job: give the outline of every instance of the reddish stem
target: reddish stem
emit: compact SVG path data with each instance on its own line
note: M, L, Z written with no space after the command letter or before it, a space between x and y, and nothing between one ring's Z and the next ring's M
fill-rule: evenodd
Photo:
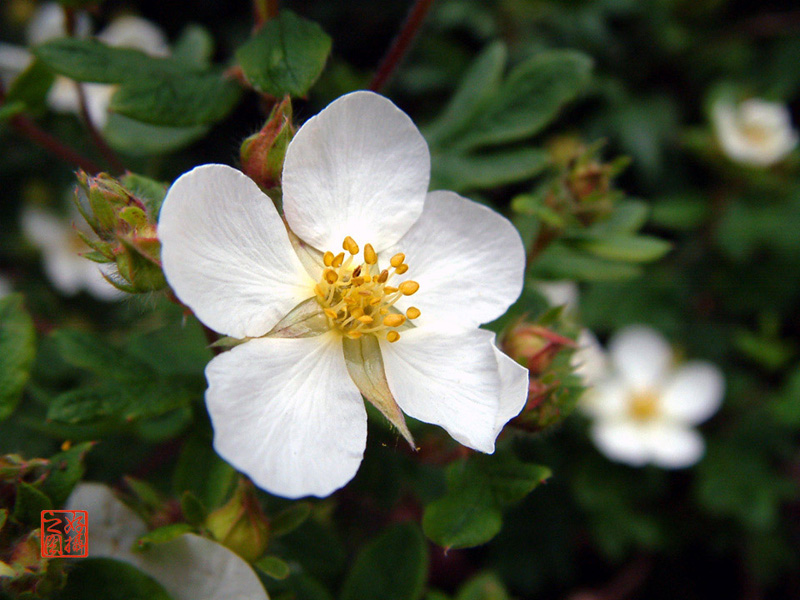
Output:
M88 111L88 107L85 90L82 84L75 82L77 88L79 97L81 116L83 121L92 140L97 149L115 173L123 173L126 169L116 154L105 141L92 122Z
M378 93L385 85L407 53L433 3L434 0L416 0L401 30L394 40L389 50L383 59L377 71L370 84L368 89Z

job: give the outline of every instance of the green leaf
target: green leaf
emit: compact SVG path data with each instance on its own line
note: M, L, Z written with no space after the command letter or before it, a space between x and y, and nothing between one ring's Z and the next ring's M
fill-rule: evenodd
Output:
M107 122L103 130L104 137L114 149L132 156L164 155L181 149L201 138L208 132L209 126L201 125L190 127L163 127L149 124L114 113L109 113Z
M438 118L424 130L425 136L431 146L443 147L448 138L454 137L463 132L498 92L507 59L507 48L503 42L495 42L487 47L475 60L461 80L458 88Z
M0 123L9 120L25 111L27 107L25 103L21 101L15 101L13 102L8 102L0 106Z
M415 600L421 597L426 579L428 558L423 537L416 525L412 523L402 523L389 528L365 546L358 555L343 584L340 600L363 600L369 598L385 600Z
M214 39L207 29L197 24L189 24L182 31L179 37L172 47L172 51L171 55L173 59L194 68L203 69L210 66L214 51Z
M23 390L29 378L35 355L36 334L33 322L23 305L23 298L21 294L12 294L0 300L0 422L9 417L18 405Z
M181 497L181 510L184 517L189 524L197 526L203 524L207 516L207 510L203 504L194 494L187 490L183 494Z
M194 527L186 523L173 523L150 531L139 537L135 543L136 549L143 550L154 544L161 544L171 541L184 534L194 531Z
M38 526L41 521L41 512L45 510L49 510L53 508L52 502L44 493L33 486L23 481L19 481L16 486L16 495L13 516L17 521L30 526Z
M671 248L671 244L661 239L649 236L637 236L622 234L592 237L588 237L584 239L570 240L575 246L598 257L614 261L633 262L637 263L644 262L651 262L664 256Z
M75 486L82 478L86 470L84 460L86 453L94 446L94 442L86 442L76 445L51 457L47 475L43 481L40 488L52 501L54 506L61 506L65 502Z
M304 96L316 81L323 69L331 49L331 38L315 23L302 18L287 10L282 10L277 17L270 20L247 42L237 50L236 57L248 81L256 90L279 98L285 95Z
M502 510L521 500L541 483L550 476L550 470L542 466L525 463L516 458L513 453L507 450L490 455L477 455L453 464L447 470L447 494L426 507L423 518L423 529L428 537L445 548L459 548L475 546L485 543L494 537L502 528Z
M588 281L616 281L630 279L641 275L641 267L634 264L615 262L587 254L559 243L555 243L549 247L536 259L531 270L531 276L537 279Z
M55 342L59 353L64 360L72 366L87 370L99 376L106 378L112 378L123 381L147 377L152 374L152 369L147 365L129 354L123 350L113 347L94 334L80 330L62 329L54 332L51 337Z
M176 127L189 127L213 123L227 116L239 100L242 91L234 82L224 79L221 73L207 72L209 73L186 73L179 75L172 73L155 73L146 78L129 80L123 83L112 98L109 107L111 111L141 122L159 126Z
M69 573L65 588L57 595L57 600L86 600L92 598L107 600L173 600L158 582L129 564L116 560L104 558L86 558L75 563Z
M254 563L255 567L268 576L277 580L285 580L291 573L290 565L277 556L268 555L262 557Z
M107 83L117 84L134 79L146 79L157 74L168 74L179 76L187 70L185 65L172 59L158 58L150 56L141 51L128 48L112 47L93 39L59 38L40 45L33 49L33 53L46 65L55 72L80 82Z
M51 71L39 60L35 61L18 76L14 80L9 89L6 98L6 103L21 102L29 109L37 109L44 106L49 91L55 77Z
M701 196L672 196L660 199L654 203L651 220L655 225L675 230L691 230L701 225L708 216L709 208L706 199Z
M207 509L212 510L221 505L227 497L236 478L236 471L219 457L213 449L210 441L198 435L189 438L184 445L178 460L173 476L172 488L175 494L179 496L188 491L195 495Z
M495 575L491 573L483 573L469 580L459 591L455 600L509 600L509 596L501 580Z
M166 195L168 187L166 183L160 182L138 174L128 172L120 178L120 182L126 190L130 192L144 203L147 208L150 215L154 220L157 220L161 206Z
M305 522L311 514L312 507L310 503L306 502L295 502L289 507L283 510L270 519L270 524L271 536L279 536L284 535L294 530Z
M486 107L458 142L459 147L472 148L480 146L503 144L527 138L538 132L553 120L564 105L575 98L588 83L592 66L592 60L583 54L567 51L550 51L538 55L518 65L504 82L492 103Z
M521 147L519 148L498 150L490 153L472 154L462 154L452 153L432 155L431 188L452 190L458 192L495 187L529 179L540 173L548 165L549 157L547 152L536 148Z
M650 211L649 206L645 202L638 200L625 200L616 205L613 212L607 219L592 226L591 230L595 232L634 233L638 231L647 221Z

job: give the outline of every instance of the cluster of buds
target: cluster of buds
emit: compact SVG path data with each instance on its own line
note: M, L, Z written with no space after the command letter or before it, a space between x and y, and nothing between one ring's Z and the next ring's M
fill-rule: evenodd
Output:
M284 160L288 146L295 133L295 129L292 123L292 106L290 97L286 96L281 102L274 106L269 117L260 131L244 140L240 149L240 159L243 172L256 182L262 189L267 190L280 186Z
M158 203L151 199L138 197L128 189L126 179L130 180L136 176L126 175L120 181L104 173L92 177L82 171L77 174L78 183L75 200L78 209L97 237L95 238L78 231L81 238L94 251L86 253L84 257L99 263L115 263L120 278L108 278L109 282L120 290L130 293L140 293L158 290L167 286L160 264L160 244L156 234L156 226L158 215ZM166 191L164 186L162 198Z
M540 432L562 421L573 409L573 391L564 383L571 370L566 360L561 361L555 360L560 357L566 358L576 346L575 342L548 329L542 325L520 322L512 327L503 338L502 348L509 356L529 369L530 378L527 403L519 416L511 422L512 426L527 431Z

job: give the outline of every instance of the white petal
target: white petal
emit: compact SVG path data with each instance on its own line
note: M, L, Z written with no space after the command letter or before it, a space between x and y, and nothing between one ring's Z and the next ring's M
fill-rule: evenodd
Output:
M114 496L110 488L99 483L79 483L64 506L68 510L87 510L89 525L89 556L112 558L132 564L159 582L175 600L215 600L220 597L241 600L266 600L267 596L257 576L249 565L235 553L218 543L192 534L186 534L170 542L154 545L144 551L131 551L136 539L148 531L140 517Z
M711 417L720 407L724 391L724 379L719 369L708 362L694 361L684 365L668 380L661 397L661 401L664 412L673 419L692 425L700 423Z
M501 382L501 390L499 398L499 409L495 421L494 436L497 437L507 422L519 415L525 406L527 400L529 388L529 371L494 346L494 353L497 361L499 374Z
M574 369L574 373L580 377L583 381L584 385L589 386L594 385L608 375L609 371L608 358L594 334L589 330L584 328L580 333L577 340L578 347L572 356L570 362Z
M664 468L682 468L690 466L698 462L703 455L705 446L702 436L696 431L687 427L664 422L658 422L647 425L647 443L651 459L654 464Z
M86 98L87 110L90 120L98 129L102 130L106 125L108 118L108 108L117 86L101 84L82 84Z
M290 144L285 159L282 182L284 212L290 227L299 237L319 250L338 252L346 235L352 236L361 247L370 242L377 252L398 241L422 213L430 174L430 156L426 142L410 118L387 99L373 93L361 91L348 94L338 99L302 126Z
M175 600L216 600L220 599L243 600L267 600L268 597L256 574L246 561L221 544L194 534L187 533L167 543L155 544L142 553L137 565L142 571L156 579Z
M580 401L579 407L584 413L593 418L604 420L625 418L628 413L630 402L630 390L625 381L617 377L611 377L596 382L593 387L586 390Z
M136 513L115 497L110 488L105 485L97 483L79 483L75 488L65 504L66 510L84 510L88 512L89 544L89 557L108 557L131 562L135 562L135 554L132 550L135 541L148 530L143 521Z
M389 387L402 410L410 416L424 422L442 426L454 439L471 448L492 454L497 433L495 426L500 406L501 381L492 341L494 333L479 329L454 333L444 333L420 327L402 331L400 340L392 344L381 338L381 348Z
M540 292L546 299L551 306L555 307L560 306L564 306L567 311L574 312L578 307L578 286L576 282L567 280L561 281L539 281L535 283L536 290Z
M2 42L0 42L0 75L5 86L9 86L15 77L29 66L32 61L32 55L24 48Z
M76 83L72 80L63 76L56 76L55 80L48 93L47 99L47 103L50 108L57 112L63 112L80 114L80 100Z
M205 370L209 384L206 400L214 429L214 445L218 453L235 467L250 476L258 486L277 495L294 498L310 495L325 496L344 485L353 477L361 462L366 442L366 412L361 396L346 370L340 336L333 332L316 337L295 339L263 338L249 341L213 359Z
M428 194L423 214L398 244L380 255L381 261L386 263L395 252L403 252L410 269L403 277L417 281L420 285L419 292L411 297L402 297L396 305L403 310L414 305L421 310L421 315L415 323L470 329L491 321L502 315L521 293L524 281L525 259L524 247L516 228L504 217L489 208L464 198L452 192L440 191Z
M644 326L630 326L617 333L609 343L609 352L614 366L636 391L647 390L652 391L659 388L671 365L672 357L672 350L664 338L654 329Z
M169 54L167 39L163 31L152 23L142 18L130 15L125 15L115 19L97 36L99 40L111 46L137 49L154 56L165 56Z
M162 262L167 280L179 298L193 310L200 320L216 331L239 338L263 336L295 306L312 295L313 283L291 247L285 227L272 202L253 181L237 170L223 165L204 165L184 174L170 188L161 210L158 232L162 245Z
M601 420L593 424L590 433L591 438L595 445L605 456L614 461L628 464L634 466L641 466L649 462L650 458L645 430L639 425L633 422L624 420Z

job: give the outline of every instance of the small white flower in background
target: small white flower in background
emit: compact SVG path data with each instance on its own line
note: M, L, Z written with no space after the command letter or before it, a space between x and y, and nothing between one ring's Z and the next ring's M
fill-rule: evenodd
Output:
M617 333L609 343L607 374L583 395L580 407L592 419L591 438L600 451L612 460L638 466L651 463L664 468L681 468L690 466L700 460L704 452L704 439L694 427L710 418L720 407L724 391L724 379L719 369L710 363L699 361L690 361L677 368L672 365L673 353L665 339L653 329L642 326L631 326Z
M576 282L567 280L560 281L540 281L536 282L535 287L545 298L552 307L564 306L566 311L571 312L576 312L578 308L579 296L578 286Z
M30 242L41 250L46 274L55 288L65 295L72 296L85 290L98 299L108 301L121 299L123 294L104 278L101 270L104 266L89 260L80 254L92 251L79 236L76 227L89 236L94 236L76 209L72 214L72 219L65 219L38 208L29 207L24 209L21 220L23 232Z
M212 360L205 371L209 384L206 400L214 429L214 445L219 454L266 490L286 497L325 496L349 482L359 467L366 444L367 416L361 393L412 442L402 414L442 427L460 443L489 454L503 425L521 411L527 397L528 371L496 349L493 334L477 327L502 315L522 291L525 256L520 236L508 220L488 208L447 191L427 193L431 162L427 145L410 118L387 99L369 92L357 92L341 97L302 126L288 147L283 173L283 205L289 233L270 199L245 174L224 165L204 165L180 177L167 193L158 225L165 276L176 294L211 329L235 338L253 338Z
M792 124L791 116L788 109L785 105L757 99L750 99L735 105L729 101L719 100L712 109L712 116L718 140L724 151L731 159L741 163L765 167L777 163L789 154L798 144L798 135Z
M90 558L110 558L129 563L154 579L176 600L218 600L223 598L241 600L268 600L267 595L258 577L248 563L228 548L212 540L190 533L184 534L166 543L154 544L141 551L133 549L136 539L148 531L142 519L116 497L107 486L96 483L79 483L66 503L66 510L84 510L88 512L89 539L88 548Z
M10 281L4 276L0 275L0 299L12 293L12 287Z
M160 28L146 20L136 16L125 15L116 18L96 36L99 40L110 46L138 49L153 56L167 56L169 52L166 36ZM31 47L66 35L64 11L58 3L48 3L38 8L27 29L27 42ZM89 117L94 125L102 130L108 120L108 107L116 86L90 83L82 85L86 98ZM48 104L54 111L80 114L80 101L76 83L68 78L57 76L48 96ZM32 57L26 49L7 44L0 44L0 73L4 74L4 81L6 85L32 62ZM87 37L91 30L91 24L86 13L79 13L76 36Z

